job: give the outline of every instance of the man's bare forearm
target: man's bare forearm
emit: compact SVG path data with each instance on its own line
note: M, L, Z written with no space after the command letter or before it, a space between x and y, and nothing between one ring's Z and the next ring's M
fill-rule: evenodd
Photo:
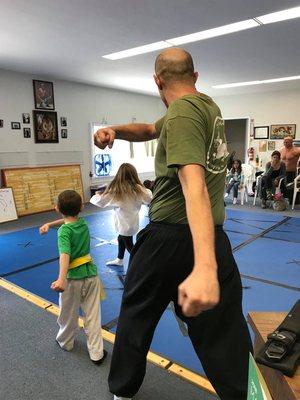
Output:
M156 130L154 124L146 124L136 123L132 124L109 127L116 132L116 139L126 140L132 142L139 142L152 140L157 138Z
M193 240L194 256L194 268L202 268L204 264L209 268L217 268L215 253L214 224L212 216L210 201L204 178L204 172L200 170L201 166L193 166L196 168L186 168L179 170L179 175L185 199L187 216Z

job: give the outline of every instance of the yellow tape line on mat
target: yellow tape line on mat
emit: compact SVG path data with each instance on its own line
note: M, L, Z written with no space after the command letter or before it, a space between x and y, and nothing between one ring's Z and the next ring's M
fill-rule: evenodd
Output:
M210 382L205 378L181 366L173 363L168 369L168 371L200 387L201 388L206 390L214 394L216 393Z
M147 356L147 360L156 365L163 368L181 378L205 390L215 394L213 387L207 379L179 365L173 363L169 360L154 353L149 351ZM9 282L2 278L0 278L0 286L15 294L20 297L53 314L57 316L59 315L59 307L51 303L40 297L35 295L16 285ZM103 339L113 344L115 340L115 334L106 330L102 329ZM82 329L84 325L82 318L79 318L79 325Z

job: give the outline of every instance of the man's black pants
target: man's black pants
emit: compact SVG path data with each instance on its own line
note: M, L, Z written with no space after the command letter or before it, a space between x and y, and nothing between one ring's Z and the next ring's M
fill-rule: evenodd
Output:
M130 397L135 396L141 385L146 371L146 358L157 323L170 301L174 301L177 315L186 322L191 341L209 379L222 400L247 400L248 359L252 346L247 325L242 312L242 289L240 277L227 236L220 225L216 227L215 240L221 295L220 303L213 309L202 313L198 317L188 318L183 315L177 301L179 284L189 275L193 267L193 251L192 238L188 225L157 223L151 223L140 232L132 252L125 285L109 377L110 391L117 396Z

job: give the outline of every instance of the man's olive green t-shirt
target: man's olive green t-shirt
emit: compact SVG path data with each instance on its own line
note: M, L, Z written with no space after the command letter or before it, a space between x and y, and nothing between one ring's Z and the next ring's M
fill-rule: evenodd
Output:
M62 225L58 231L58 248L60 254L64 253L70 255L70 264L75 258L81 257L90 253L90 236L88 226L86 222L83 218L79 218L76 222L67 223ZM68 279L82 279L94 276L98 274L96 266L91 262L87 263L72 269L69 269L67 276Z
M178 175L178 167L193 164L201 165L205 170L205 178L211 204L212 213L215 225L223 224L225 215L224 203L223 199L228 152L224 128L224 122L219 108L210 97L200 93L186 95L172 102L167 111L166 115L155 124L159 137L155 160L155 168L156 178L153 199L150 205L150 220L154 222L161 221L171 223L188 223L186 212L185 201Z

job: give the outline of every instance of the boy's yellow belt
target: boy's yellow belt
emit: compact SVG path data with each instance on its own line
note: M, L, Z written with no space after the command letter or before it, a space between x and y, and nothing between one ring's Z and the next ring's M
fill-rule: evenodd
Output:
M73 269L78 267L89 262L93 262L93 260L90 254L88 254L83 256L82 256L75 259L69 264L69 269ZM101 281L99 277L100 283L100 300L104 300L106 297L105 291Z
M69 269L77 268L77 267L87 263L93 261L91 255L89 254L82 256L75 259L69 264Z

